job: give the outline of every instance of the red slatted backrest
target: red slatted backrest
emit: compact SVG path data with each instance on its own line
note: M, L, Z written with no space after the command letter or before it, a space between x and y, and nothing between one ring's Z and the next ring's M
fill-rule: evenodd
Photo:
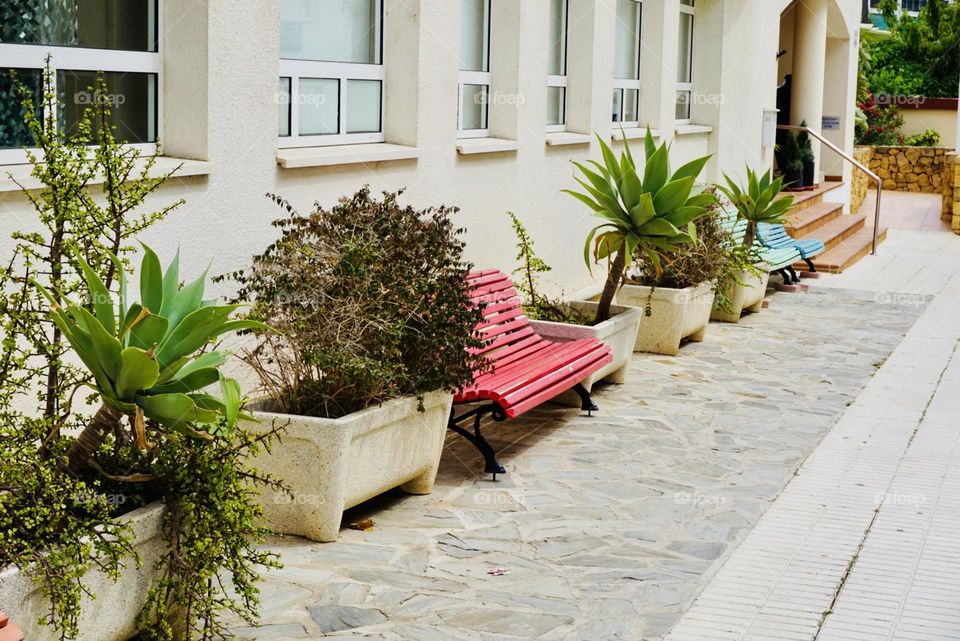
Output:
M468 274L468 283L471 289L471 300L475 305L482 306L484 319L476 326L486 340L486 346L477 351L487 356L489 363L496 368L498 358L510 352L505 348L536 336L522 308L519 295L509 276L498 270L484 270Z

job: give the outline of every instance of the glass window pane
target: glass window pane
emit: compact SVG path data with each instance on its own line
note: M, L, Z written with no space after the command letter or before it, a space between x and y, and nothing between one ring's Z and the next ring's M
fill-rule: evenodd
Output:
M623 119L623 107L622 103L623 99L623 89L613 89L612 116L612 122L621 122Z
M487 129L487 96L488 86L480 85L464 84L461 88L461 117L460 130L466 130Z
M639 55L641 4L632 0L617 0L615 46L614 77L622 79L639 79Z
M547 88L547 99L548 103L547 120L547 125L561 125L565 124L565 87L554 87L552 86Z
M156 51L157 0L11 0L0 4L0 42L6 43L85 47L117 50Z
M677 76L677 82L691 82L692 70L693 25L694 16L690 14L681 12L680 15L680 25Z
M375 64L381 64L380 44L381 40L380 0L280 0L280 58L289 59Z
M156 117L157 111L156 74L124 72L107 72L103 74L108 94L102 96L94 92L97 82L97 73L92 71L58 70L56 79L58 95L62 108L61 126L67 135L71 135L82 117L84 111L98 100L104 100L110 107L110 123L114 128L114 134L118 141L128 143L147 143L156 141Z
M290 128L291 112L290 107L291 103L290 99L291 81L291 77L280 77L279 82L277 97L279 116L278 129L279 127L279 136L284 137L291 135Z
M691 91L678 91L676 98L676 108L675 117L679 120L686 120L691 118L690 113Z
M347 112L346 133L364 133L379 132L381 128L381 82L376 80L347 80L347 102L346 106Z
M638 115L639 97L639 90L635 89L628 89L624 91L623 120L625 122L637 122L639 119Z
M489 9L489 0L461 0L460 37L460 70L467 71L488 71Z
M335 134L339 132L339 80L333 79L323 79L301 78L298 87L297 104L299 112L298 125L298 135L312 135Z
M24 121L24 113L16 85L9 70L5 69L0 73L0 149L20 148L33 146L34 140ZM28 88L33 96L40 96L42 72L37 69L15 69L17 80ZM42 108L38 99L34 98L36 104L38 118L42 113Z
M551 0L549 22L549 42L548 75L565 75L566 71L567 7L568 0Z

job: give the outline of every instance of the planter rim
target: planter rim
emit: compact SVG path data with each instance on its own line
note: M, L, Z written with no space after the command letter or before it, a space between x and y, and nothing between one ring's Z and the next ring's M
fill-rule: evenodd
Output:
M267 401L267 397L255 399L250 405L251 411L258 416L282 418L294 418L320 426L335 426L346 427L363 420L369 416L387 410L395 409L399 410L412 403L418 403L418 398L414 395L408 395L387 400L378 405L373 405L338 418L330 418L296 414L292 414L256 409L257 404ZM435 390L423 394L424 404L428 406L434 398L438 400L444 396L452 394L443 390Z
M633 321L633 316L643 316L643 309L636 307L612 304L610 308L611 312L611 317L605 321L597 325L587 325L576 323L566 323L554 321L538 320L532 321L546 326L565 327L575 327L586 328L593 331L602 332L613 329L615 325ZM569 305L586 305L591 306L599 304L593 301L586 301L570 300L563 303Z

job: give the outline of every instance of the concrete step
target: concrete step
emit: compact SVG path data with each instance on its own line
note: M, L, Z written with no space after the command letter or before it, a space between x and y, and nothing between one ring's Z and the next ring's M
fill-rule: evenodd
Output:
M864 228L867 215L841 215L818 227L808 234L796 237L800 239L809 238L819 240L823 242L827 251L835 247Z
M791 215L823 202L823 196L827 193L842 186L843 182L833 181L824 181L815 190L796 192L790 192L794 198L794 204L790 212Z
M864 227L833 248L814 258L813 261L818 271L833 273L841 273L869 254L872 247L873 227ZM878 235L878 244L884 241L887 236L888 228L882 226ZM796 267L806 269L805 264L801 263Z
M807 235L826 224L842 215L843 207L842 203L820 202L789 215L785 228L790 235L797 238Z

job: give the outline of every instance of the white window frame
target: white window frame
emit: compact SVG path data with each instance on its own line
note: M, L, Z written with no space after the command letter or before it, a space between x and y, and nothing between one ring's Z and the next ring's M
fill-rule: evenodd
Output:
M90 71L148 73L156 75L156 95L154 103L157 142L163 139L163 42L164 38L163 11L163 0L156 0L156 52L148 52L34 44L16 44L0 43L0 72L5 73L12 68L26 68L44 71L48 53L53 71ZM28 152L33 153L40 162L44 159L38 148L0 149L0 165L29 164ZM146 156L159 155L158 142L152 143L133 143L122 146L128 149L136 149ZM55 94L57 78L54 72L52 81Z
M680 4L680 14L687 14L691 16L692 24L692 29L690 34L690 38L688 59L690 67L689 72L690 82L683 82L677 81L675 91L675 102L681 92L687 92L689 97L688 112L688 117L684 119L675 119L675 124L682 125L691 123L692 109L693 81L693 75L694 63L693 63L696 22L695 13L695 6L684 5Z
M612 121L615 127L632 128L636 128L640 126L639 117L640 108L641 70L641 65L642 35L641 31L642 23L642 0L631 0L640 5L640 10L637 17L637 23L636 27L638 36L635 45L635 53L637 64L637 77L634 79L629 79L613 78L613 85L614 92L621 91L621 109L623 112L624 99L626 95L626 90L631 89L637 90L638 99L637 102L637 120L633 121Z
M457 135L458 139L479 138L485 138L490 136L489 120L490 116L489 108L490 102L491 75L490 68L491 28L492 0L485 0L483 54L485 71L470 71L458 70L458 92ZM463 115L463 106L462 102L464 85L480 85L486 88L485 97L486 123L488 127L481 129L462 129Z
M278 82L283 78L290 78L289 109L290 123L288 136L278 136L278 148L316 147L352 144L381 143L385 141L384 127L385 75L383 62L384 18L383 0L378 0L376 4L376 25L377 33L375 57L380 63L365 63L335 62L280 58ZM299 135L299 82L300 78L332 80L338 81L338 134L321 134ZM380 82L380 132L346 133L348 110L348 80L375 80ZM280 101L278 84L278 108Z
M563 88L562 121L560 124L546 124L546 131L549 133L564 132L566 130L568 95L568 58L569 0L563 0L561 51L561 69L563 73L558 75L547 75L547 87L552 87Z

